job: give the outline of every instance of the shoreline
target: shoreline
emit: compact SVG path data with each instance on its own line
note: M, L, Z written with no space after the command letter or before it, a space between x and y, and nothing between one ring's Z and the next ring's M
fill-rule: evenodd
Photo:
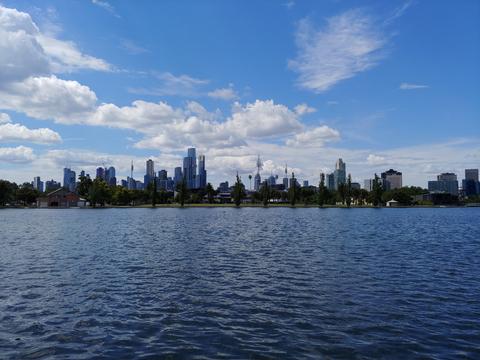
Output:
M28 207L9 206L3 207L0 206L0 210L5 209L15 209L19 210L32 209L60 209L64 210L73 209L92 210L99 209L140 209L175 208L179 209L184 208L261 208L265 209L272 208L306 208L329 209L396 209L447 208L471 208L480 207L480 205L423 205L401 206L395 206L389 207L385 206L377 207L367 205L363 206L351 206L349 207L341 205L324 205L323 207L313 204L300 204L293 206L286 204L269 204L268 206L264 206L261 204L243 204L238 207L233 204L185 204L183 207L178 204L159 204L154 207L151 205L144 204L144 205L133 206L127 205L112 205L92 207Z

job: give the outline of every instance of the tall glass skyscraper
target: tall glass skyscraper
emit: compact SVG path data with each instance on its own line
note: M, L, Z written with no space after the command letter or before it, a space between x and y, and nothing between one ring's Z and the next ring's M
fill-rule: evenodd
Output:
M205 168L205 155L199 155L198 160L198 175L197 179L198 179L197 183L197 187L201 189L205 189L207 182L207 172Z
M187 152L187 157L184 158L183 163L183 177L185 178L186 184L188 189L192 189L196 188L196 172L197 168L196 159L196 149L194 148L189 148Z
M76 173L69 168L64 168L63 186L70 191L75 191L76 187Z
M149 185L155 178L154 161L150 159L146 161L146 173L144 177L144 183L145 187Z
M345 184L346 182L346 165L341 158L339 158L336 163L335 167L334 176L334 186L337 191L340 185L341 184Z

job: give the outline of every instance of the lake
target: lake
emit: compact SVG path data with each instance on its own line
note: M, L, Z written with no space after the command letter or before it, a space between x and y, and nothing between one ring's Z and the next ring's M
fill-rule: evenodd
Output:
M480 208L360 209L220 208L138 209L0 210L0 359L66 358L85 359L99 358L236 359L405 358L480 358Z

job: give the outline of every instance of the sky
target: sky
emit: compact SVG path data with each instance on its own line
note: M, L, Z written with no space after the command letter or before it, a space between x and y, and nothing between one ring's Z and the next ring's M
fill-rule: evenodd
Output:
M263 162L262 176L277 175L283 177L285 166L299 179L318 184L320 172L332 172L337 158L342 158L353 180L360 182L390 168L403 172L404 185L424 186L442 172L455 172L462 180L465 168L480 168L480 2L475 0L453 1L420 0L364 1L332 0L198 1L68 0L18 1L0 0L0 178L18 182L32 181L34 176L61 181L64 166L94 174L97 166L116 166L118 179L127 177L133 160L136 179L143 179L146 159L153 158L156 170L165 169L172 175L174 167L181 166L187 147L197 147L197 154L205 154L209 182L232 181L237 171L245 183L256 170L256 159L259 154Z

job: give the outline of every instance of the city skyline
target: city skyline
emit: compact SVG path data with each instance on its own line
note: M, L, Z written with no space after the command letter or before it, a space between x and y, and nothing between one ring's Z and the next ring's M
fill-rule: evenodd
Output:
M182 2L175 4L148 3L144 6L128 2L112 3L105 8L92 1L72 2L46 1L36 8L25 1L3 1L0 7L0 135L0 177L21 183L39 176L44 180L63 178L63 168L94 173L103 164L115 167L117 179L129 177L132 160L138 179L143 180L145 161L150 159L173 175L175 167L182 166L185 148L194 147L207 158L209 182L217 183L233 179L238 172L247 186L249 174L255 175L257 156L262 156L262 179L273 173L283 178L285 162L298 178L317 186L320 172L333 174L335 161L342 157L354 182L360 183L391 168L403 172L403 186L415 185L424 187L442 173L456 173L461 180L464 169L478 168L480 163L480 107L476 98L480 92L480 50L478 44L480 33L476 16L480 10L480 4L473 2L427 3L400 1L379 4L374 2L296 2L244 3ZM169 32L174 16L189 26L174 33ZM218 22L205 23L200 14L214 14ZM449 28L448 36L438 30ZM269 28L264 28L267 15Z

